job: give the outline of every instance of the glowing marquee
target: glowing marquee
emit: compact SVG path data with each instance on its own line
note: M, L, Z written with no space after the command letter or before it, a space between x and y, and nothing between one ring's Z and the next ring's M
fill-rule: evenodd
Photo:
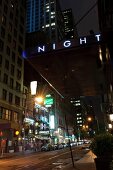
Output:
M90 41L89 37L92 38L92 35L91 37L89 36L85 37L84 37L77 39L79 40L78 44L81 45L85 44L90 43ZM63 42L62 45L63 48L68 48L73 46L72 40L67 40ZM48 47L45 45L41 45L43 46L38 46L37 49L37 53L46 52L48 51ZM94 39L93 38L94 42L99 42L101 37L101 34L95 34L97 35L93 35L93 37ZM54 42L51 46L50 50L55 50L59 49L55 43Z

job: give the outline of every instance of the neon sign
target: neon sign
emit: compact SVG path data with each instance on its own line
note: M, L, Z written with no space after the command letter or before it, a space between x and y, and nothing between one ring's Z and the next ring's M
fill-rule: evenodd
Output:
M62 42L58 43L49 44L37 46L33 49L27 52L30 53L26 56L31 57L33 55L40 54L53 51L54 50L66 49L68 48L75 47L79 46L86 45L94 43L97 43L101 41L101 34L94 34L96 35L91 35L83 37L81 37L77 39L66 40Z
M63 42L63 48L66 48L71 47L72 43L71 40L67 40ZM88 37L81 37L83 38L79 38L79 45L87 44L87 43L88 39L87 41ZM37 51L38 53L42 52L46 52L46 47L44 44L43 46L39 46L37 47ZM95 35L94 36L95 39L93 40L99 42L100 40L101 35L100 34L97 34ZM57 48L56 44L54 42L51 47L52 50L56 50Z

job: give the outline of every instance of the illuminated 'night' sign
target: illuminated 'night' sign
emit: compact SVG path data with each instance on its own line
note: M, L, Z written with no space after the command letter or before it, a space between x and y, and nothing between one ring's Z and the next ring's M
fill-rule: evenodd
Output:
M62 45L64 49L65 48L71 47L72 43L71 40L67 40L65 41L64 41ZM46 52L46 45L42 45L44 46L39 46L37 47L37 51L38 53L42 52ZM87 39L89 38L85 37L81 37L83 38L79 38L79 43L80 45L87 44ZM96 35L94 35L95 40L94 38L94 40L98 42L100 41L100 36L102 35L98 34ZM56 50L57 48L55 43L53 43L51 47L53 47L50 49Z
M33 55L40 54L51 51L56 50L65 49L73 47L81 46L82 45L86 45L94 43L97 43L101 41L101 34L97 34L95 35L90 35L85 37L81 37L77 39L66 40L62 42L58 43L49 44L37 46L33 49L28 52L29 54L26 55L29 57ZM25 57L24 55L23 57Z

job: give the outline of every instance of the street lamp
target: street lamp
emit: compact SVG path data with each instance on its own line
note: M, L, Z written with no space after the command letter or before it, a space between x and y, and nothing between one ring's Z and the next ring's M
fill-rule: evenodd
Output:
M91 119L93 118L89 117L87 118L88 122L91 122L93 120Z
M40 104L43 103L44 99L42 96L37 96L39 97L35 97L35 101Z

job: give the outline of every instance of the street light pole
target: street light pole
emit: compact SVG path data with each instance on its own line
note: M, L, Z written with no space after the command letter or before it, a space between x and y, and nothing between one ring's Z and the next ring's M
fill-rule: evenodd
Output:
M97 125L97 130L99 134L100 128L99 127L99 123L97 117L95 117Z
M73 167L75 167L74 162L72 150L69 137L69 133L67 121L66 114L65 115L65 121L66 127L68 138L69 144L71 155L72 163Z

